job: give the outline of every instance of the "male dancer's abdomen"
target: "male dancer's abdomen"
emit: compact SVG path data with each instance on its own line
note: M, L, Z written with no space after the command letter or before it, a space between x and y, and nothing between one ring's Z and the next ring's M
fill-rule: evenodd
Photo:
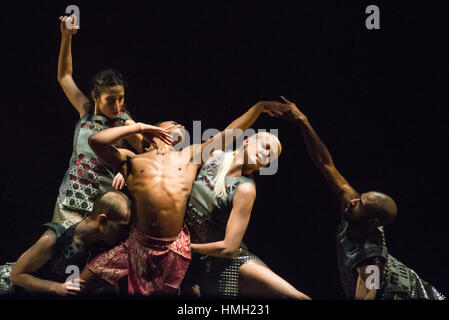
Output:
M140 231L148 235L159 238L176 237L182 229L184 223L185 207L185 200L183 205L176 205L172 203L170 206L163 206L159 205L155 206L146 201L136 201L136 210L137 214L136 225Z
M177 236L183 227L186 203L192 187L193 178L185 172L185 165L173 162L169 157L165 157L149 154L145 157L141 157L132 160L132 172L127 178L128 189L131 193L135 203L136 213L136 226L142 232L151 236L160 238Z

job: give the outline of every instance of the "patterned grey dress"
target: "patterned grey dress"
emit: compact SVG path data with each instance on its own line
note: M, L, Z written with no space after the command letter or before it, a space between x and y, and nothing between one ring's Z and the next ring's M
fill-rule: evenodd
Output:
M253 179L248 177L226 177L225 181L227 193L226 197L215 197L212 182L218 171L223 159L223 152L205 163L199 172L193 186L187 205L185 221L191 234L191 243L206 243L224 240L227 222L231 212L235 193L239 185L243 183L255 183ZM238 250L237 256L231 259L206 256L193 254L191 264L185 282L187 286L198 284L203 297L211 297L232 299L238 297L239 291L238 273L241 265L248 261L265 265L258 257L250 253L243 241Z
M383 227L379 227L373 235L363 243L356 243L350 240L348 233L348 222L343 218L339 226L337 233L337 260L341 281L346 298L354 300L357 280L357 267L363 263L374 264L373 259L381 259L384 263L384 267L380 275L380 288L375 299L384 300L407 300L418 299L441 300L446 298L432 286L418 276L416 272L406 266L388 253L386 243Z
M79 119L75 127L75 131L73 141L73 150L68 169L65 174L59 190L59 195L56 202L52 221L61 222L66 227L81 220L88 212L92 211L93 203L98 195L107 191L112 190L112 183L115 173L112 169L100 163L97 156L88 144L88 139L90 135L108 128L125 125L125 121L131 118L127 113L121 113L113 120L101 115L94 115L89 112ZM124 147L124 142L121 140L113 144L118 147Z

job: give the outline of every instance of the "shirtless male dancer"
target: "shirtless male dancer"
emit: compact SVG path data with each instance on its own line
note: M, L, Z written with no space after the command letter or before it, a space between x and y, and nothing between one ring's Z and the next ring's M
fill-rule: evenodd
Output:
M171 122L163 122L157 127L141 123L128 126L107 129L89 136L89 144L101 161L122 172L135 207L135 220L133 220L128 239L120 245L94 258L85 269L80 277L86 281L86 289L93 288L105 283L116 284L123 276L128 276L128 293L139 295L166 295L179 294L179 288L191 260L190 236L184 222L186 203L199 168L209 159L211 151L202 153L209 144L219 142L219 148L224 149L225 130L200 145L191 145L180 151L174 151L171 135L178 134L182 140L184 128ZM267 113L271 116L281 116L287 109L285 104L278 102L258 102L244 114L229 125L226 129L236 129L247 130L256 120L261 113ZM153 144L146 153L137 155L126 149L119 149L113 146L113 142L141 132L147 140L152 140Z

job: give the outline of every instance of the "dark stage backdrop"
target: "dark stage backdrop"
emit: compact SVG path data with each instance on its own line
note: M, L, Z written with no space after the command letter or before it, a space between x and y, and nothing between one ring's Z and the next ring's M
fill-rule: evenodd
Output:
M272 100L284 95L300 107L329 148L337 167L358 191L380 190L390 195L398 202L399 214L396 224L385 229L390 252L447 295L449 291L448 253L447 164L446 152L448 51L447 46L447 12L438 1L338 1L232 2L224 1L146 1L141 3L75 2L81 10L81 29L73 38L72 50L75 81L85 93L89 92L89 80L95 72L108 67L119 69L127 77L126 102L135 120L150 123L170 119L183 123L191 130L193 120L201 120L203 128L223 128L259 100ZM35 2L2 9L1 91L2 121L0 262L14 261L44 230L39 226L51 219L60 182L67 168L72 149L72 137L77 115L57 83L57 64L60 42L59 17L70 3L63 1L57 6ZM277 128L284 148L276 175L258 177L257 197L245 241L251 250L260 257L276 272L315 299L343 299L336 263L335 234L339 216L338 202L307 154L299 129L290 123L262 116L254 128ZM379 5L381 30L367 30L365 8L371 4Z

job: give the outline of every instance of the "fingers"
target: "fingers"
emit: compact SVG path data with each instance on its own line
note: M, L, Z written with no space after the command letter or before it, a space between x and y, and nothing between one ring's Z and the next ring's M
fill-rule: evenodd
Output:
M60 16L59 19L60 20L62 25L63 25L64 30L69 30L74 34L76 33L80 26L76 25L77 19L76 15L72 14L71 16ZM69 27L68 25L69 23Z
M178 124L174 124L172 125L171 125L167 127L164 128L164 130L169 130L177 126L181 126Z
M113 180L112 185L112 187L116 189L117 190L122 190L126 183L124 178L122 174L120 172L118 173L117 173Z
M170 133L168 133L165 129L159 128L158 129L155 133L160 139L166 143L171 144L173 144L173 141L171 137Z
M146 125L148 126L143 128L142 133L144 137L150 144L153 137L157 137L165 143L172 145L173 141L171 137L171 134L165 129L149 125ZM151 137L146 137L145 132L150 136Z
M118 175L116 175L113 180L112 185L113 188L117 190L119 188L117 188L119 180Z
M266 113L268 113L269 116L274 117L275 116L273 112L269 110L267 110Z
M124 177L121 181L119 188L119 190L124 189L122 188L126 185Z
M294 103L288 100L283 96L281 94L281 97L284 101L285 102L289 104L293 104Z
M73 23L73 27L76 31L77 30L79 29L79 25L77 25L77 23L78 17L74 14L72 14L73 20L72 25Z
M67 288L67 295L76 295L80 293L82 291L78 288Z

